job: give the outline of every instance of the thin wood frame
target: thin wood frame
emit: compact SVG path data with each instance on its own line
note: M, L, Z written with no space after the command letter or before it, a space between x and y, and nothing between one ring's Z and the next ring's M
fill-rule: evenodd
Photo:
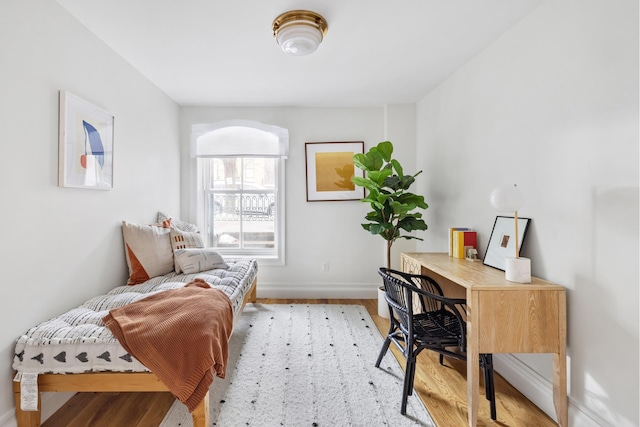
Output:
M358 200L364 198L364 188L355 185L351 179L357 172L359 176L364 176L364 172L356 168L353 159L353 154L364 154L364 142L360 141L350 142L305 142L306 180L306 202L325 201L335 201Z

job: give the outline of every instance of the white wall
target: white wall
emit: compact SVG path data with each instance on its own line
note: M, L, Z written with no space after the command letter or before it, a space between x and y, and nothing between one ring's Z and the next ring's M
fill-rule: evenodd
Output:
M380 282L377 269L386 263L385 240L369 234L360 227L370 206L357 201L325 202L306 202L305 155L304 142L365 141L365 151L385 139L385 129L390 129L389 137L397 137L396 158L404 164L413 164L415 153L415 106L397 105L386 108L242 108L190 107L182 109L181 129L183 142L182 149L182 208L186 219L196 218L195 213L189 216L189 168L193 166L193 159L189 159L189 137L192 124L207 123L235 119L251 120L287 128L290 134L290 150L286 165L286 265L277 267L260 265L258 297L309 298L333 298L376 297L376 290ZM321 272L322 262L329 262L329 271ZM386 109L393 114L385 114Z
M305 202L304 141L365 140L365 149L386 138L394 141L398 158L408 170L417 156L416 170L423 169L417 190L424 193L430 206L425 216L429 227L417 249L445 251L448 226L467 225L478 229L482 255L496 214L488 205L488 194L497 185L518 181L528 198L520 214L534 219L522 254L532 258L534 274L568 287L570 395L574 425L585 415L603 425L638 426L638 2L627 0L553 0L545 3L417 105L381 108L185 108L179 114L178 107L54 2L7 0L0 3L0 124L3 152L0 158L0 219L4 225L1 255L6 290L0 303L2 358L7 362L0 372L0 425L13 415L10 362L15 338L28 328L124 281L126 273L119 221L151 222L159 209L188 216L188 145L190 124L241 118L289 128L292 148L287 163L287 266L261 267L259 296L344 297L373 289L380 282L374 271L384 263L384 241L359 228L368 206L357 202ZM115 188L110 192L57 188L57 91L68 90L115 114ZM544 380L550 380L550 357L520 355L516 360ZM329 272L320 272L324 260L330 263ZM526 393L536 391L526 384L519 387ZM400 243L395 252L411 249Z
M417 106L419 167L427 171L419 183L430 203L427 219L432 237L417 247L424 251L446 250L448 226L473 226L478 232L483 256L496 212L489 206L488 195L497 185L518 183L526 195L526 203L519 215L534 219L522 253L532 259L533 274L566 287L568 299L568 367L572 425L582 426L593 420L604 426L638 426L638 335L638 217L638 2L629 0L560 0L546 2L427 96ZM551 359L546 355L518 355L516 362L547 382L551 380ZM518 387L536 401L536 385L524 382ZM549 407L550 390L538 405Z
M3 226L0 256L3 274L0 308L0 408L0 424L13 417L14 405L11 385L14 342L19 335L36 324L73 307L93 296L126 282L126 267L119 221L146 222L154 221L157 210L177 211L179 207L179 137L178 106L80 24L54 1L3 0L0 4L0 121L2 153L0 157L0 222ZM68 90L115 115L114 172L114 189L110 191L58 188L58 90ZM45 395L43 411L48 412Z

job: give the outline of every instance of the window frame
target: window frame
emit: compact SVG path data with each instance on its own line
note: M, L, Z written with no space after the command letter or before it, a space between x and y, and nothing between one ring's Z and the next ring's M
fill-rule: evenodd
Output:
M255 122L243 120L235 120L203 125L193 125L191 135L191 172L189 190L189 203L191 212L195 213L196 223L201 230L205 230L206 208L204 182L204 171L200 170L196 149L197 139L211 132L229 126L237 126L257 129L273 133L281 139L286 138L286 143L288 148L288 130ZM274 189L276 204L276 212L274 220L274 249L258 248L243 249L239 248L217 248L220 254L226 257L249 257L258 259L261 265L285 265L285 241L286 237L285 228L285 193L285 157L270 156L275 158L275 177L276 181ZM217 156L213 155L208 157L216 158L229 157L238 157L243 158L264 156Z

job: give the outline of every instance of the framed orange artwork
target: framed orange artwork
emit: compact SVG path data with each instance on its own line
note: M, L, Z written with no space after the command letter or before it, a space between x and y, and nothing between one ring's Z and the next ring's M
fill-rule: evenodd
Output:
M306 176L306 194L308 202L317 201L334 201L357 200L364 198L364 188L356 186L352 181L356 170L353 160L353 156L358 153L364 153L364 142L360 141L350 142L305 142ZM358 169L358 173L363 175L363 171Z

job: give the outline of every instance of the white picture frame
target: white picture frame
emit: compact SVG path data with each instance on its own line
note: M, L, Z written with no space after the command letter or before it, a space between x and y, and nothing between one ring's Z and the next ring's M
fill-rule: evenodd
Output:
M59 96L59 179L58 186L63 187L108 190L113 189L113 154L114 132L114 116L91 103L67 91L60 91Z

